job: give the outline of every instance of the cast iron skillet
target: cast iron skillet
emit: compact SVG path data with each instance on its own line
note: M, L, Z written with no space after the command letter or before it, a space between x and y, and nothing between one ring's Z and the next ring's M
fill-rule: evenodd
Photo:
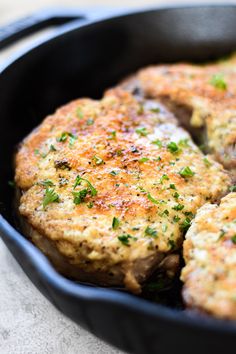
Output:
M12 193L7 184L12 177L12 158L16 144L49 113L59 106L75 98L82 96L100 97L104 89L116 83L128 74L140 67L153 63L187 60L199 62L220 57L236 49L236 6L214 6L160 8L133 12L129 11L123 14L102 16L95 14L89 19L86 14L81 13L41 14L20 22L15 26L9 26L0 30L0 45L3 46L37 29L74 20L72 23L64 25L46 40L23 53L0 69L0 117L1 121L0 178L0 198L1 204L0 233L7 246L31 280L48 299L67 316L99 337L126 351L139 354L163 353L202 354L221 353L231 350L235 351L236 324L201 316L187 311L182 311L149 302L131 295L110 289L105 289L81 285L64 278L55 271L42 253L38 250L15 229L12 214Z

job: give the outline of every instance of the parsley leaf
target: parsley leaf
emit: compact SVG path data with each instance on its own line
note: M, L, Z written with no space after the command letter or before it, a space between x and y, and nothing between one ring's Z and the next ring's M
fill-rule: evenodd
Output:
M113 216L112 225L112 227L115 231L119 226L120 222L118 218L114 217Z
M171 208L174 210L175 210L179 211L183 209L184 207L185 206L181 204L177 204L173 207Z
M180 176L185 178L192 177L195 175L195 171L194 173L189 166L185 166L187 167L183 167L179 172Z
M97 195L97 191L87 179L83 178L78 175L76 178L76 179L75 183L73 187L74 189L79 185L80 185L82 181L86 182L90 191L90 192L92 196L96 196Z
M59 196L55 191L53 188L47 188L45 192L45 194L43 200L43 208L45 209L46 206L51 203L55 202L59 202Z
M98 156L95 155L92 159L95 164L95 165L99 165L104 164L104 160Z
M124 234L120 236L118 236L118 240L126 246L129 246L129 240L132 239L137 240L137 239L128 234Z
M161 140L158 139L151 142L151 143L158 146L160 149L162 147L162 143Z
M154 238L158 237L157 236L157 231L154 229L148 226L147 227L145 230L145 235L150 236Z
M74 197L74 201L73 199L74 204L78 205L82 203L83 201L84 203L84 200L88 193L88 189L83 189L80 191L72 192Z
M84 117L84 113L82 111L80 107L78 107L76 111L76 114L78 118L82 119Z
M233 236L232 236L231 240L235 245L236 243L236 235L235 235Z
M218 74L214 74L211 78L210 80L210 84L214 86L216 88L222 90L226 90L227 88L227 84L224 78L223 74L219 73Z
M147 128L145 127L140 127L135 130L137 134L139 134L141 136L147 136L148 134Z
M170 152L174 154L179 152L180 150L178 146L175 142L169 142L171 143L167 144L167 148Z
M90 118L88 118L86 122L87 125L90 126L94 124L94 119Z
M236 185L232 185L234 186L230 186L229 190L231 191L229 192L236 192Z
M45 180L37 183L40 185L48 187L52 187L55 186L53 182L51 180L47 179Z
M149 158L145 157L143 157L139 159L139 162L143 163L149 161Z
M204 160L203 161L206 167L208 167L212 166L212 164L206 157L202 159Z
M162 185L164 180L169 180L169 177L165 174L164 173L160 179L160 182Z

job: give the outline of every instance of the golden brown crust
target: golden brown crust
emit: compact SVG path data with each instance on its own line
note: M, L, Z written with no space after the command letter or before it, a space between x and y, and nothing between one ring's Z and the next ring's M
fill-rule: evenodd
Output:
M181 278L184 283L183 297L188 306L197 308L218 317L230 319L236 319L236 193L231 193L223 198L220 205L207 204L200 208L192 225L188 231L184 243L184 256L186 265L183 269Z
M68 264L78 270L73 276L81 279L85 273L90 275L94 282L120 285L124 285L133 292L140 292L140 285L166 256L181 246L184 228L199 207L208 200L213 201L226 192L231 180L221 166L210 158L207 164L201 152L192 142L188 134L178 127L175 118L158 104L152 101L139 101L130 94L120 89L108 91L101 101L83 99L72 102L61 108L53 115L46 118L41 125L25 139L16 157L16 184L23 194L20 201L20 213L32 228L31 236L36 244L47 253L44 244L48 242L55 248L55 252L64 258ZM59 199L43 207L47 188L44 182L49 180L54 185L50 187ZM87 193L79 204L75 204L74 193L86 189ZM120 223L116 228L112 228L113 217L119 218ZM191 176L183 176L180 172L189 167ZM173 141L177 143L178 151L173 151L169 145ZM87 179L96 190L98 195L92 195ZM75 188L75 182L78 175L84 179Z
M134 90L136 86L142 94L146 97L169 100L173 107L183 106L191 113L191 125L196 128L202 127L206 127L207 140L209 147L219 161L223 163L225 167L231 170L235 178L236 174L236 153L235 149L236 139L236 88L235 84L236 80L236 54L229 59L211 64L198 66L184 63L171 65L160 65L142 69L132 78L124 82L122 86L129 90Z

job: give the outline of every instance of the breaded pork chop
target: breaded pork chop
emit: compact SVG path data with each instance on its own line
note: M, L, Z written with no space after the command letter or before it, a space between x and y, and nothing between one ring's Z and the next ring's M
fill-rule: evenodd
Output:
M140 101L121 89L115 89L106 93L102 100L79 99L57 110L55 114L48 117L23 142L16 157L16 170L15 181L22 194L20 201L19 211L24 220L24 228L33 241L52 261L61 272L73 278L105 285L124 285L133 292L139 292L141 283L177 249L182 245L183 235L197 209L208 201L214 201L225 193L230 183L230 179L221 165L205 157L194 144L187 132L178 126L175 118L156 102L146 100Z
M205 141L208 145L209 150L226 168L231 170L233 176L236 178L236 75L236 54L229 59L208 65L193 65L187 64L161 65L145 68L139 71L136 76L132 77L124 82L122 86L127 89L142 93L145 97L156 98L166 103L169 107L177 115L184 125L190 124L194 129L199 128L204 128Z
M223 198L220 205L212 204L207 204L200 208L191 226L186 235L186 239L184 242L184 256L186 264L182 271L182 280L184 283L183 297L187 305L207 312L217 317L232 319L236 319L236 193L231 193Z

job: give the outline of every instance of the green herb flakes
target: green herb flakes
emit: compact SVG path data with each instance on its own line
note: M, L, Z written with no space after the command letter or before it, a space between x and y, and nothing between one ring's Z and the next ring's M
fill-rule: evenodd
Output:
M75 183L73 187L74 189L78 186L81 185L81 182L86 182L88 186L88 188L92 196L96 196L97 195L97 191L92 185L89 180L86 179L81 177L78 175L76 178Z
M118 236L118 239L123 245L128 246L129 246L129 242L131 239L136 240L137 240L137 238L130 236L132 235L126 234L122 234L124 235Z
M180 204L176 204L172 209L177 211L181 211L184 207L184 205Z
M112 224L112 229L116 230L119 226L120 224L120 222L118 218L117 217L113 217Z
M157 231L154 229L148 226L145 230L145 235L150 236L154 238L158 237L157 236Z
M47 188L45 192L45 194L43 200L43 208L45 209L46 206L51 203L58 202L59 202L59 196L55 191L53 188Z
M151 143L158 146L160 149L162 146L162 142L158 139L151 142Z
M236 233L235 235L231 237L231 240L233 244L236 244Z
M212 164L206 157L202 159L204 160L203 161L206 167L208 167L212 166Z
M143 157L139 159L139 162L143 163L149 161L149 158L145 157Z
M181 177L186 178L193 177L195 175L195 171L194 173L189 166L185 166L187 167L183 167L179 172L179 173Z
M229 187L230 192L236 192L236 185L234 185L232 186Z
M82 203L83 201L84 203L84 200L88 193L88 189L87 188L80 191L77 192L77 191L72 192L72 193L74 197L74 201L73 199L74 204L78 205Z
M104 160L98 156L95 155L92 159L92 161L93 161L95 165L100 165L104 164Z
M169 180L169 177L165 174L164 173L160 179L160 183L163 184L163 181L168 180Z
M76 111L76 114L78 118L83 119L84 115L84 114L79 106Z
M167 147L168 151L169 151L174 154L179 152L180 150L178 146L175 142L171 142L167 144Z
M224 78L223 74L219 73L215 74L211 77L211 78L209 82L211 85L218 89L222 90L226 90L227 88L227 84Z
M141 136L147 136L148 134L147 128L145 127L140 127L135 130L137 134L139 134Z
M88 118L86 122L87 125L90 126L94 124L94 119L92 118Z

